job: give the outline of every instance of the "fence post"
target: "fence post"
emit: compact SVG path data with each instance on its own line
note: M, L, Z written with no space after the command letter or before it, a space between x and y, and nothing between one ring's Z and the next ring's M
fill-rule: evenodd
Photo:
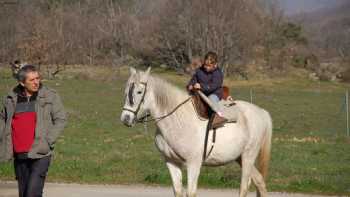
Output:
M147 111L146 114L144 125L144 130L146 134L148 134L148 130L147 119L148 121L147 115Z
M349 92L347 89L346 94L346 114L347 128L347 135L349 138Z
M250 102L253 103L253 91L251 87L250 90Z

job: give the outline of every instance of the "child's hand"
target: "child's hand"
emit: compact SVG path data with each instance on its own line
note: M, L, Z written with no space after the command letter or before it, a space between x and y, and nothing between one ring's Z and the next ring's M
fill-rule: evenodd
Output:
M201 87L199 83L196 83L194 86L195 89L201 89Z
M193 86L191 85L189 85L188 88L189 91L192 91L193 90Z

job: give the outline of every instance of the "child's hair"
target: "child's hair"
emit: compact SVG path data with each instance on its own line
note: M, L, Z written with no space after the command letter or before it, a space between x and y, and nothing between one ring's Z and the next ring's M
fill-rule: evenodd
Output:
M216 63L218 62L218 57L216 53L212 51L210 51L205 55L204 60L210 59L211 62L215 64Z

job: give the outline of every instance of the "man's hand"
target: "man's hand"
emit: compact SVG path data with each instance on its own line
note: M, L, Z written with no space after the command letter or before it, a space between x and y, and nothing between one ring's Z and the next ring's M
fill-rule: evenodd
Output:
M194 88L199 90L200 88L201 90L201 87L199 83L196 83L194 86Z

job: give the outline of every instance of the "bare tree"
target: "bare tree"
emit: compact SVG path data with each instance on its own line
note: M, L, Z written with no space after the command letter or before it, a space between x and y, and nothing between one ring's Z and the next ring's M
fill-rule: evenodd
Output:
M266 61L269 69L275 68L274 59L278 62L283 61L284 52L279 53L280 30L284 23L283 13L276 6L264 7L261 2L270 0L226 0L222 1L210 0L147 0L125 1L121 0L81 1L55 0L39 0L37 1L21 1L16 8L6 8L2 7L0 32L5 36L0 38L0 42L5 46L0 49L0 58L5 59L9 56L17 56L21 59L38 64L47 65L47 70L50 70L50 76L59 73L62 69L61 65L68 64L88 64L93 65L104 64L118 66L131 62L135 59L142 59L144 64L165 64L175 69L182 70L195 59L204 55L209 50L216 51L219 55L220 63L226 74L238 73L246 77L245 64L255 58L255 49L259 47L264 48ZM346 56L347 52L345 47L338 50Z

